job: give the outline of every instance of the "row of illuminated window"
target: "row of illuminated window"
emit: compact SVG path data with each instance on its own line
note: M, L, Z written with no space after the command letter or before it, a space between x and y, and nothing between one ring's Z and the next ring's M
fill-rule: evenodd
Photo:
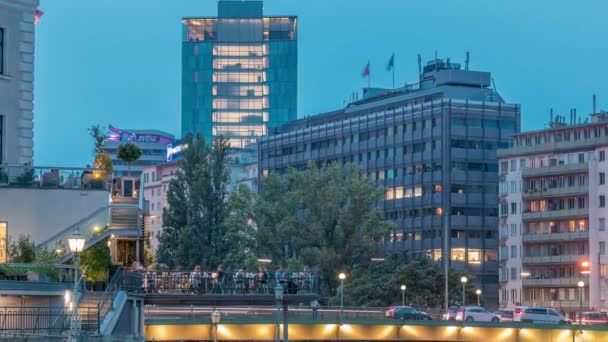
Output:
M234 138L232 137L227 139L228 145L233 148L245 148L250 146L256 143L257 141L256 139L248 138Z
M220 135L229 137L232 136L262 136L267 134L267 129L266 125L249 125L231 126L213 125L212 132L213 136L220 136Z
M514 147L541 145L564 142L575 141L590 139L604 136L608 136L608 124L602 127L598 126L594 127L572 127L567 130L549 130L543 131L533 134L519 136L514 139Z
M413 188L405 188L402 186L397 187L390 187L386 189L385 194L385 200L390 200L406 198L419 197L423 194L421 185ZM440 185L437 186L441 187Z
M212 76L212 81L222 83L222 82L243 83L259 83L266 82L266 72L262 71L260 72L214 72Z
M560 306L559 301L576 301L580 299L584 301L587 301L589 297L588 291L581 291L574 286L566 288L523 288L523 301L552 302L559 302L553 304L557 307ZM605 265L601 265L600 274L603 278L606 274L606 270ZM511 280L516 280L518 275L517 268L513 268L512 274L516 275L511 277ZM570 312L569 318L576 321L576 312ZM554 309L549 308L548 310L551 315L559 315Z
M450 251L450 260L458 262L466 262L470 264L480 264L483 262L497 262L497 251L492 249L488 249L462 248L452 248ZM431 259L435 261L442 261L442 249L429 249L425 250L425 254Z
M266 44L252 45L228 45L224 44L220 45L214 46L212 52L213 56L223 56L227 57L236 56L262 56L268 54L268 48Z
M580 196L582 197L576 197L541 200L535 200L529 201L524 209L524 213L528 213L563 210L572 209L583 209L588 207L588 198ZM513 214L517 214L517 203L513 202L510 205L510 210L508 213L507 203L501 203L501 215Z
M527 224L524 229L526 234L542 234L563 233L570 232L587 231L588 223L588 219L578 219L576 220L559 220L553 221L531 222ZM603 229L605 230L605 218L604 221L604 225ZM599 227L601 232L602 227ZM602 222L600 219L600 225Z
M487 119L475 118L453 117L450 122L452 128L461 128L465 127L474 128L491 128L511 130L515 130L515 121L512 119Z
M217 84L212 87L212 95L217 96L239 96L243 97L250 96L248 97L258 96L269 95L269 87L266 85L246 85L224 84Z
M246 110L254 110L267 109L269 106L269 100L267 96L257 99L252 99L248 98L242 99L221 99L215 98L212 102L212 109L223 109Z
M269 116L269 112L213 112L212 117L212 121L215 123L257 123L268 122Z
M215 58L213 61L213 68L216 69L230 70L251 69L263 69L269 67L269 60L266 56L261 59L259 58L244 58L237 59L231 58Z

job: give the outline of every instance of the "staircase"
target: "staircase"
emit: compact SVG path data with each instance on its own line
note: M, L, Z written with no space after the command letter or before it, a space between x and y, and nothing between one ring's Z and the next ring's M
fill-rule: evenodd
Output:
M108 307L100 309L99 304L104 297L105 291L85 291L81 298L78 306L78 310L81 327L81 329L86 331L97 332L100 324L108 310Z
M111 205L111 212L110 229L114 230L129 229L138 229L140 217L139 213L139 209L137 206L117 205Z

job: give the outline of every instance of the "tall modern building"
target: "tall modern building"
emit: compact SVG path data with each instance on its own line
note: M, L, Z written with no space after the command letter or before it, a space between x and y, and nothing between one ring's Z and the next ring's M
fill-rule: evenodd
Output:
M520 107L515 104L508 104L490 85L490 73L463 69L457 64L438 59L429 62L421 72L419 83L402 88L380 91L376 89L367 90L363 100L352 103L343 109L298 120L283 126L279 133L261 139L259 145L259 169L262 176L273 170L283 174L289 167L304 168L309 160L325 163L334 161L355 164L373 180L386 189L385 198L377 204L384 209L386 218L395 222L395 230L386 237L384 245L387 252L406 252L414 254L426 254L435 261L446 260L451 268L471 271L475 276L476 285L482 289L486 303L491 306L498 305L498 165L496 149L507 147L513 134L520 130Z
M577 123L575 111L568 120L561 116L552 118L548 129L516 134L512 148L497 151L500 161L500 306L513 307L518 305L554 307L574 318L579 308L579 295L583 295L583 309L608 310L608 280L607 276L608 258L606 251L608 232L606 228L608 186L607 182L608 164L606 157L608 149L608 113L592 114L590 123ZM578 288L581 281L584 288Z
M267 134L269 128L278 127L296 118L297 90L297 16L263 16L263 1L219 0L218 5L218 17L183 18L182 71L182 136L192 133L201 133L207 141L219 136L227 137L232 148L244 148L256 142L257 138Z
M0 164L11 164L16 165L33 164L33 113L34 103L33 99L34 79L34 45L35 32L34 27L38 0L6 0L0 2Z

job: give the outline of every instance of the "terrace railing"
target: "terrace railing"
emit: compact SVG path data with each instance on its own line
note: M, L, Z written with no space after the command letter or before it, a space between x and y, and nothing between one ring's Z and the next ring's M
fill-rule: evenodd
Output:
M77 168L55 167L36 166L20 165L0 165L0 187L23 188L65 189L80 190L109 190L112 184L111 179L104 170L91 168Z

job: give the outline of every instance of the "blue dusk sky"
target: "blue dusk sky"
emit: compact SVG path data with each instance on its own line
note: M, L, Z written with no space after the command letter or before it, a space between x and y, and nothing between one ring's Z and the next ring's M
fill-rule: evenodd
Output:
M391 87L391 74L384 69L391 54L395 52L396 80L398 85L417 81L417 54L421 54L424 62L434 57L435 50L440 58L450 57L452 62L463 62L466 50L471 52L471 69L491 71L499 92L509 102L522 104L523 130L540 129L547 123L550 108L565 115L574 106L580 115L590 113L593 93L598 94L598 107L608 109L608 26L606 20L608 0L556 0L552 1L512 0L506 1L462 0L266 0L264 6L265 15L291 14L299 16L298 118L340 108L352 92L368 85L361 73L367 61L371 60L372 86ZM45 14L36 28L35 95L35 164L40 165L81 166L91 162L92 143L86 128L96 123L124 128L145 128L165 130L178 136L180 131L181 37L181 18L188 16L216 16L217 0L41 0L40 8Z

